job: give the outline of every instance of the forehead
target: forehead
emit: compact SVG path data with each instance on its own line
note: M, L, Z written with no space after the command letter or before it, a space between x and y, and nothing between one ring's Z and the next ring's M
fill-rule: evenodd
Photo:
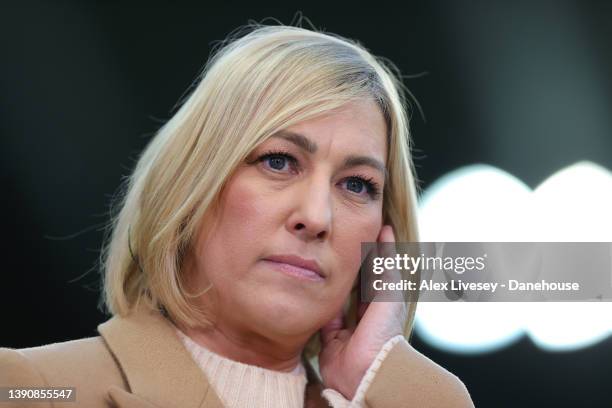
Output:
M341 152L349 154L368 154L386 163L387 141L387 126L380 107L373 100L361 100L351 102L341 108L313 119L308 120L287 128L287 131L302 134L317 145L317 154L327 154Z

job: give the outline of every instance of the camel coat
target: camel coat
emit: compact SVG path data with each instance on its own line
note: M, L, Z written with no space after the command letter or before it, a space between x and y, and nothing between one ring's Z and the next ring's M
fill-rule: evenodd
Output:
M0 402L0 408L32 406L36 407L141 408L222 408L222 403L174 331L174 326L158 312L139 310L126 317L114 317L97 327L100 336L24 349L0 349L0 386L25 387L76 387L76 402L28 402L14 403ZM380 367L366 394L365 401L368 406L374 408L407 407L474 407L469 394L459 379L412 348L407 342L399 342L393 347ZM308 366L309 379L305 396L305 407L328 407L327 402L319 395L323 388Z

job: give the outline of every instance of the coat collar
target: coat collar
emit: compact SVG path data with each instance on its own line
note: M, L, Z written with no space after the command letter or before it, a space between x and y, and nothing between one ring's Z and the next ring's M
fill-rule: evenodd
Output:
M148 407L222 408L223 406L202 371L193 360L176 334L172 325L161 313L141 307L125 317L116 316L98 326L98 331L104 339L121 368L129 387L129 393L116 387L109 389L109 396L119 408Z
M115 386L108 389L108 397L119 408L168 408L173 407L196 408L223 408L223 405L200 368L192 358L176 334L173 324L159 312L149 310L144 306L136 308L130 315L124 317L116 316L98 326L98 330L120 367L129 387L128 392ZM309 381L305 393L305 407L330 407L321 395L323 387L311 365L305 361Z

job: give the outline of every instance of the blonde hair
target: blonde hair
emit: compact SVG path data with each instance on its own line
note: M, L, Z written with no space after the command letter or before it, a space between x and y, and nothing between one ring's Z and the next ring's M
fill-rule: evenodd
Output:
M232 172L256 146L278 131L300 122L323 114L357 99L372 98L378 103L386 119L388 130L388 179L385 185L383 208L384 222L394 226L396 241L418 242L416 215L417 189L413 167L404 88L391 63L386 65L357 43L338 36L297 27L257 25L247 34L230 41L210 58L196 86L175 114L157 133L142 153L133 172L123 186L113 214L101 260L104 279L104 301L111 314L126 315L141 302L153 309L162 310L174 321L191 327L210 323L210 316L195 307L181 277L181 267L201 220L217 199L220 191ZM406 336L411 332L416 302L410 300Z

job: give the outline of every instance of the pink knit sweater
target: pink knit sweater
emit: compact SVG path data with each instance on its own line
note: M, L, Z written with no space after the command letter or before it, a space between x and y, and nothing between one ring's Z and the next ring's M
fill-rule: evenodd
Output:
M256 407L271 408L302 408L307 380L305 370L301 363L291 372L280 372L231 360L217 354L198 344L177 328L177 334L195 361L205 374L213 388L226 407L231 408ZM364 407L363 399L367 390L383 360L394 345L400 341L407 341L399 334L385 343L366 373L358 387L356 394L352 401L348 401L341 393L332 389L325 389L322 394L333 408L359 408Z

